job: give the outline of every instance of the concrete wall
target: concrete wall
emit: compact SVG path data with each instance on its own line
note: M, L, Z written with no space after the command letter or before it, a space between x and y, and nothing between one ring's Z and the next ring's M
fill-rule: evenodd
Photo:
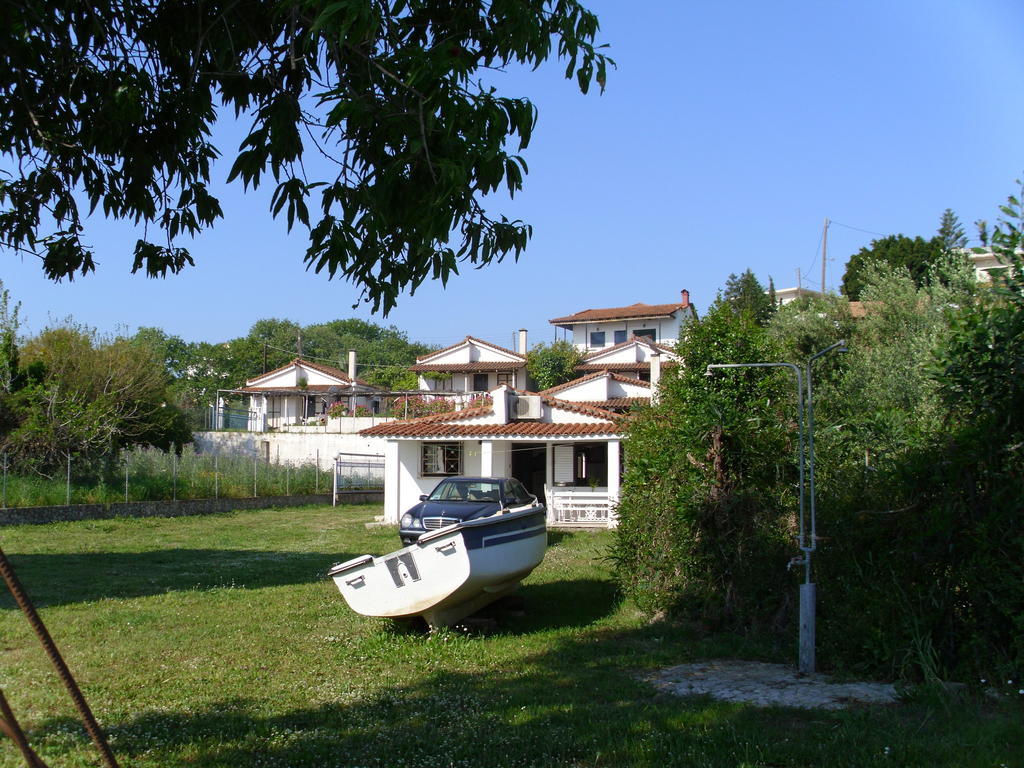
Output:
M320 469L326 469L330 467L334 455L340 452L367 455L383 455L385 441L379 438L367 438L354 434L327 433L323 427L305 429L300 431L255 433L245 432L193 432L194 445L197 452L251 456L258 455L274 462L297 464L315 463L319 452Z
M237 510L310 505L327 505L331 503L331 494L309 494L288 496L269 496L235 499L217 499L135 502L122 502L107 504L82 504L17 508L0 510L0 525L41 524L60 521L107 519L119 517L166 517L207 515ZM378 504L383 502L383 493L379 491L340 491L338 504Z

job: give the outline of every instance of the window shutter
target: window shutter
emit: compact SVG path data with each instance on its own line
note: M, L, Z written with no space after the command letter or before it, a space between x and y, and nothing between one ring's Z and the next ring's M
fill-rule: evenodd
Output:
M572 485L575 479L574 468L574 447L571 445L556 445L553 447L554 455L554 483L557 485L561 484Z

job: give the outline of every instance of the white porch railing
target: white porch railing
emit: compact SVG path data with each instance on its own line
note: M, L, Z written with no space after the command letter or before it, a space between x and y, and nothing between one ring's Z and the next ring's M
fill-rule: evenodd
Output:
M548 511L548 521L550 525L609 527L611 520L610 510L611 506L607 489L586 490L577 488L545 488Z

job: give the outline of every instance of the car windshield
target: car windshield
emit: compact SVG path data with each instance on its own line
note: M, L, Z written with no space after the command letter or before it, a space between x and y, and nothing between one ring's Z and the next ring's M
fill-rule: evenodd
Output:
M449 479L441 482L428 497L432 501L499 502L501 495L498 481Z

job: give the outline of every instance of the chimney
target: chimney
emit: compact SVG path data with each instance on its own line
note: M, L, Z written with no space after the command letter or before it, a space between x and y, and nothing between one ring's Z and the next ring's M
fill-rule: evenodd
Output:
M503 384L490 392L494 416L499 424L505 424L509 422L509 400L511 396L508 386Z
M356 350L350 349L348 352L348 377L354 381L356 377Z
M527 343L527 329L519 329L519 348L518 350L521 355L526 355L528 350Z
M685 308L685 307L689 306L689 291L684 288L681 292L681 306Z
M661 354L656 351L650 356L650 367L651 398L652 404L658 403L658 393L661 375Z

